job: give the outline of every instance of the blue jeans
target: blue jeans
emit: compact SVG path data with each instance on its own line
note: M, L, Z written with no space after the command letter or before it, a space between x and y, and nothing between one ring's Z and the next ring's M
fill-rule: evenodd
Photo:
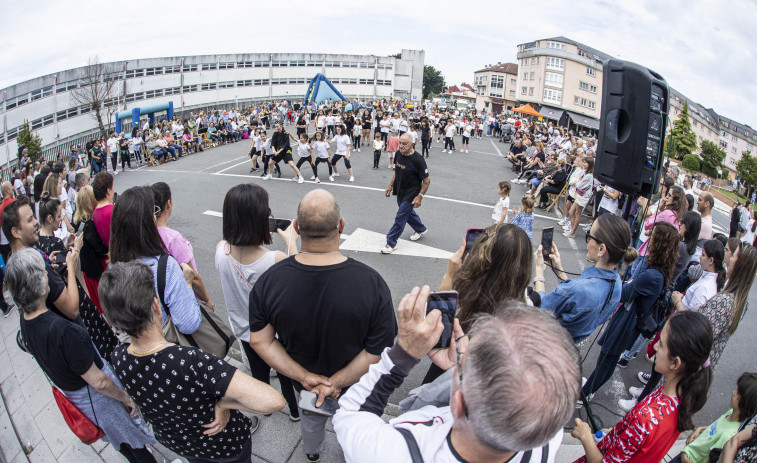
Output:
M621 358L625 359L628 361L632 360L634 356L636 356L646 341L646 339L640 334L637 339L629 350L627 350L622 354Z
M394 223L387 235L387 244L391 247L395 247L400 236L403 232L406 224L409 224L414 231L418 233L424 232L426 229L417 213L415 211L411 201L400 201L398 197L397 203L399 207L395 217Z
M585 395L587 396L597 391L605 382L611 378L613 374L621 354L612 354L605 351L600 351L595 368L591 375L582 389Z

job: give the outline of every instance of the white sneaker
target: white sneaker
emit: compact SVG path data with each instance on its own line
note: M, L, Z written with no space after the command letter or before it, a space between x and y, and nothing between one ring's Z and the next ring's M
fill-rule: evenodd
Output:
M264 180L267 180L272 178L272 175L271 174L267 174L264 178Z
M319 178L316 178L315 181L315 183L321 183Z
M118 174L117 170L113 170L115 171L112 171L112 173L114 176L118 175Z
M354 182L355 179L354 176L350 176L350 177L349 181L352 182Z
M564 223L567 223L567 218L563 217L559 222L558 220L558 225L562 226L566 224Z
M629 387L629 392L634 399L638 399L643 391L644 389L645 388L635 387Z
M333 177L339 177L340 175L339 173L335 172L333 173Z
M468 153L469 153L469 151L467 148L465 152Z
M334 178L333 176L329 176L329 181L334 182Z
M422 232L415 232L415 233L411 235L409 239L412 241L416 241L418 240L429 231L427 229Z
M637 400L634 398L626 400L627 399L622 399L617 402L618 406L622 411L627 413L628 412L637 404Z
M304 183L304 179L301 175L298 179L298 183L300 184Z
M448 150L444 149L443 148L442 153L446 153L447 151Z
M314 180L317 178L315 176L311 176L310 179L310 180Z
M395 249L394 247L390 247L387 243L381 250L381 253L384 254L391 254Z
M639 372L637 376L640 382L641 382L646 385L650 379L651 378L651 374L649 373Z

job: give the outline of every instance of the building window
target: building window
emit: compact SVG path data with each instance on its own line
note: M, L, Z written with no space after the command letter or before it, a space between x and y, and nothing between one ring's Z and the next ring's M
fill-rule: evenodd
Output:
M536 57L532 57L531 59L531 63L532 65L536 64Z
M579 88L582 90L588 91L592 93L597 93L597 86L586 82L580 81L579 82Z
M529 87L529 94L531 97L534 93L534 87Z
M234 69L235 67L235 63L233 62L227 62L223 63L219 63L218 68L221 69Z
M597 76L596 75L596 70L594 68L588 67L587 68L587 74L593 77Z
M560 104L562 96L562 91L558 90L550 89L544 89L544 93L543 100L546 102L550 102Z
M509 90L509 94L511 97L515 97L516 95L516 91L514 90Z
M566 50L566 47L564 43L554 42L548 41L547 44L547 48L549 48L561 50Z
M720 140L719 143L720 148L724 150L725 151L727 151L728 147L728 143L726 141Z
M235 82L233 81L225 81L227 82L222 82L218 83L218 88L231 88L235 87Z
M732 140L733 141L738 141L737 137L734 135L731 136Z
M201 89L203 91L216 89L216 83L209 83L205 84L202 84Z
M182 72L192 72L197 71L198 67L197 65L184 64L182 68Z
M146 68L145 70L145 74L146 76L150 76L159 75L164 73L162 67L154 67L152 68Z
M253 62L251 61L240 61L242 62L237 62L237 68L249 68L253 67Z
M528 80L528 76L529 76L528 72L524 72L523 75L523 80Z
M564 76L562 74L550 72L545 72L545 85L551 86L558 87L562 88Z
M527 87L523 86L525 87L522 87L522 94L525 95L526 95L528 90L527 91Z
M580 101L580 97L578 96L574 96L574 103L575 105L579 105Z
M517 84L516 81L516 79L511 79L510 82L512 86L513 84L513 86Z
M560 58L551 57L547 57L547 61L546 65L548 69L560 70L560 71L564 70L564 59Z
M237 87L241 87L252 86L252 80L239 80L241 81L237 81Z
M732 147L731 151L732 151L733 154L737 154L737 149L736 147Z
M596 109L596 103L592 101L589 101L588 104L588 108L593 110Z
M530 80L533 80L531 81L535 80L535 72L531 72L530 75Z
M217 68L217 64L215 63L210 63L208 64L202 64L201 70L205 71L206 70L216 70Z

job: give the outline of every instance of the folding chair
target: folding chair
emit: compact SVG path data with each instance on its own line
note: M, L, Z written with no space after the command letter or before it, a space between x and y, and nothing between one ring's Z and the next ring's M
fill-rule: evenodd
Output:
M559 202L562 197L565 200L562 207L562 211L563 217L565 214L565 210L567 202L567 192L570 184L566 181L564 185L559 194L555 195L553 200L549 206L547 207L546 212L549 212L556 203L559 210L560 208Z
M151 153L148 147L145 144L144 148L143 146L144 150L145 163L150 165L151 166L155 166L159 165L159 164L155 158Z

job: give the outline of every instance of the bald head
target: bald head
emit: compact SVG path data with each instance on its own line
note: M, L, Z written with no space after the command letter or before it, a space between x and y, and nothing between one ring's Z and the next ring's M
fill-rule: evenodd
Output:
M4 181L0 186L0 191L2 192L2 196L4 197L8 197L12 196L13 188L10 182L8 181Z
M341 216L339 206L332 194L325 190L321 189L317 189L311 191L304 196L300 202L297 213L297 220L299 229L299 233L303 239L324 239L333 238L339 234L339 227Z

